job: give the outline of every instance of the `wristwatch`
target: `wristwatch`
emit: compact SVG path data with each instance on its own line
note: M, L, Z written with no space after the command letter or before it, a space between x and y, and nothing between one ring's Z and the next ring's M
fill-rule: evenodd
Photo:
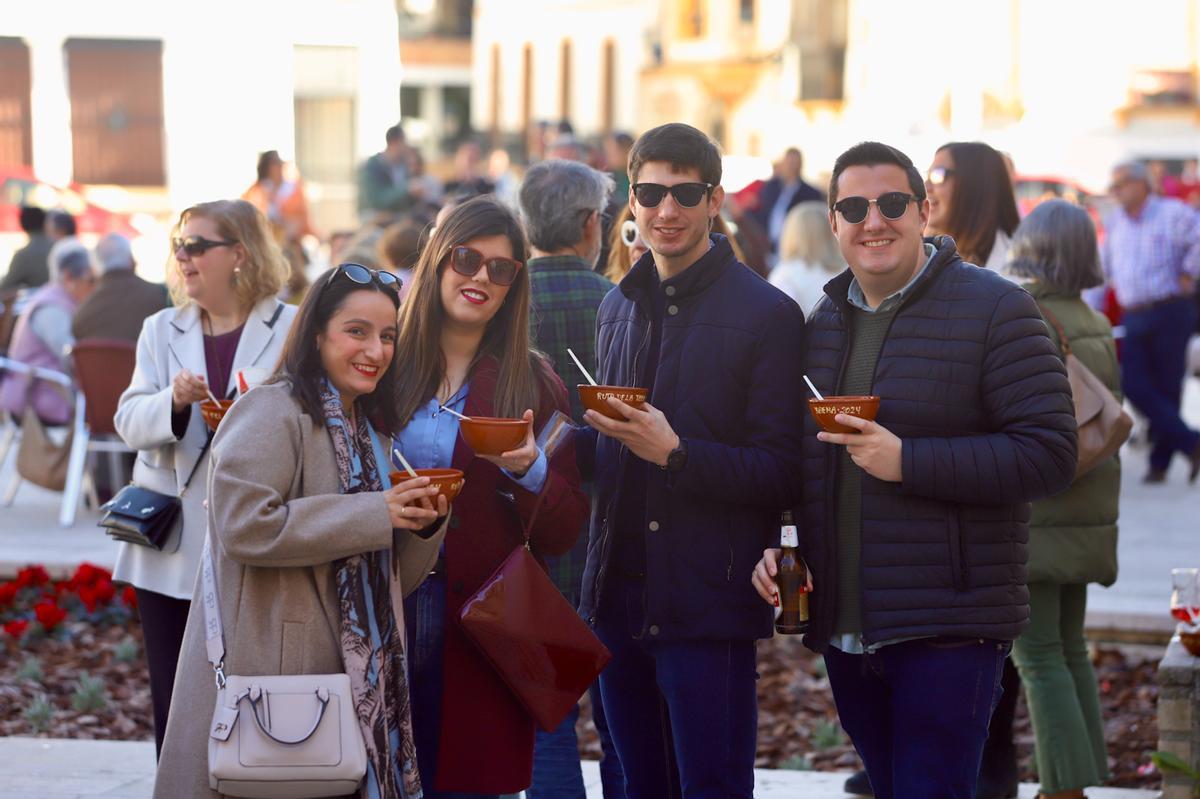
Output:
M677 473L683 470L686 465L687 456L686 443L681 437L678 446L670 452L667 458L666 464L660 467L669 473Z

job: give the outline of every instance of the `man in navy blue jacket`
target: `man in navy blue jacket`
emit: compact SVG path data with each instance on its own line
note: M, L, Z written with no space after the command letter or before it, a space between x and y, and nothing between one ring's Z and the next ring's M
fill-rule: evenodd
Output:
M830 220L849 269L829 282L806 326L806 372L825 394L881 396L875 422L840 414L835 419L858 430L855 434L818 433L812 418L804 418L804 499L799 510L802 544L814 586L807 646L823 653L841 723L859 750L877 798L973 797L989 720L999 696L1002 663L1029 616L1026 564L1030 502L1069 487L1076 468L1076 426L1066 371L1033 299L1022 289L986 269L963 262L949 237L922 238L929 211L923 180L908 157L887 145L866 141L839 156L830 184ZM766 601L774 599L777 550L768 549L755 571L753 583Z
M593 508L581 612L615 656L600 678L604 707L632 799L684 797L752 797L756 730L755 640L772 634L772 612L756 596L749 579L763 548L776 540L780 511L798 499L800 452L802 314L797 305L736 260L726 238L708 233L722 202L720 151L703 133L685 124L667 124L644 133L629 152L630 208L649 249L601 305L597 320L598 380L607 385L648 387L650 401L639 411L615 399L607 400L626 420L615 422L589 410L584 418L596 431Z

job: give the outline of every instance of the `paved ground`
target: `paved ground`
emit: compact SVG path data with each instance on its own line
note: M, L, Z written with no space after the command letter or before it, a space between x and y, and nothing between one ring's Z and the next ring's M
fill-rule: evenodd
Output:
M154 753L152 742L123 742L56 740L25 738L0 738L0 796L13 799L149 799L153 785ZM842 785L848 773L828 773L758 770L756 774L755 796L759 799L843 799ZM1094 788L1087 791L1090 799L1153 799L1159 792ZM601 799L599 775L595 762L584 761L583 766L589 799ZM1023 785L1020 792L1021 799L1032 799L1036 793L1035 785Z

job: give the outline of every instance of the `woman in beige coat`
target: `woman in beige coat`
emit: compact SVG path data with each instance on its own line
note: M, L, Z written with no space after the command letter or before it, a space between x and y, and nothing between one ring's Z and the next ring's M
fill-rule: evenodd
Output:
M302 306L285 348L276 377L239 400L225 417L214 440L209 485L208 528L224 628L226 673L244 675L348 673L357 699L356 706L377 709L371 718L360 718L368 755L368 776L381 797L419 797L420 783L411 736L401 597L419 584L435 562L449 512L442 497L434 509L427 477L389 486L385 435L398 427L393 393L398 286L393 275L346 263L319 279ZM216 796L208 782L208 732L216 696L212 669L206 659L204 603L193 600L155 790L158 798ZM380 665L379 679L372 681L361 652ZM372 624L346 624L346 607L357 621L369 616ZM361 637L363 627L381 631L379 637ZM355 586L371 582L369 595Z

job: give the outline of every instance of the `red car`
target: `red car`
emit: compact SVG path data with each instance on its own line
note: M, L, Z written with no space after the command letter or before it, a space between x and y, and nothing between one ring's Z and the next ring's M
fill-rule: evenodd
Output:
M19 213L22 205L33 205L49 210L64 210L75 218L79 235L84 236L100 236L114 232L133 238L138 235L128 214L112 211L85 200L81 186L74 184L67 188L58 187L37 179L29 167L18 166L0 167L0 235L15 233L20 234Z

